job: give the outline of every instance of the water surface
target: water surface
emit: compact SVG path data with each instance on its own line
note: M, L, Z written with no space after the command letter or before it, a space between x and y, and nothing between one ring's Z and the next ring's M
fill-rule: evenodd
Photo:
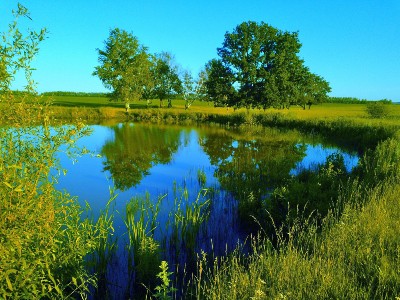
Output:
M94 133L79 140L78 144L88 149L92 154L84 156L74 163L66 157L61 155L62 166L68 170L67 175L60 177L57 188L67 190L71 195L79 197L80 204L89 203L95 216L104 208L110 197L110 190L118 194L114 204L116 213L115 222L116 235L122 248L127 239L125 226L123 221L126 204L134 197L149 197L153 204L162 196L157 228L154 237L166 248L163 252L163 259L169 260L170 264L183 263L189 254L179 251L182 258L172 258L178 251L165 236L173 234L170 226L179 200L182 206L189 205L195 201L204 188L211 190L203 199L210 199L210 216L207 223L198 234L194 251L204 250L222 254L233 249L249 233L246 222L241 222L239 199L250 195L268 201L268 195L289 178L296 175L300 170L312 168L324 163L329 155L336 153L342 154L348 171L357 164L358 159L356 155L323 143L318 138L301 135L295 131L282 131L268 128L229 130L218 127L189 127L125 123L112 126L91 126Z

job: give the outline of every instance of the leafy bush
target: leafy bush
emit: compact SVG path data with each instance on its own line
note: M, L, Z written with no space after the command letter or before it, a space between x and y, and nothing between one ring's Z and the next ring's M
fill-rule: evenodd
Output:
M0 101L8 104L3 106L1 117L8 125L0 127L0 295L1 299L58 299L85 298L91 285L96 284L96 277L86 269L85 257L94 251L103 235L108 233L108 229L95 224L90 220L81 218L84 211L79 205L77 199L56 190L54 185L61 170L55 155L62 146L67 153L79 155L79 151L75 151L74 142L80 137L88 133L88 129L80 123L73 126L51 126L50 121L49 105L36 96L30 68L31 62L38 50L38 45L44 38L46 32L43 28L39 33L29 31L25 36L18 28L18 18L28 16L28 10L18 3L18 9L14 13L15 20L9 27L9 31L1 36L5 46L0 53L0 63L4 66L0 80ZM27 92L15 94L9 90L16 72L26 73Z
M368 115L372 118L382 118L387 117L389 113L389 109L388 105L383 102L371 102L367 104L366 109Z

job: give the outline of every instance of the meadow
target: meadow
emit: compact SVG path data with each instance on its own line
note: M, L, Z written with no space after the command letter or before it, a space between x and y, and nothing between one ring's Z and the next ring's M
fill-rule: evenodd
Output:
M369 117L366 111L366 104L338 103L323 103L312 106L310 109L304 109L298 106L292 106L288 109L267 109L265 112L278 112L281 114L301 119L310 119L321 118L325 119L346 118L356 119ZM94 97L82 96L59 96L61 95L49 96L44 96L44 98L52 101L54 106L61 107L100 108L115 108L121 111L125 111L125 107L124 103L111 101L106 97L92 96ZM201 101L195 101L191 107L187 111L196 113L225 114L229 114L233 112L233 108L214 107L212 103ZM159 109L159 100L153 99L148 107L145 101L136 101L130 104L132 111L140 109ZM172 102L173 108L162 107L164 109L176 113L185 111L185 101L182 99L174 99ZM389 115L385 121L400 118L400 105L392 104L386 104L391 107ZM247 110L243 108L235 111L237 112L243 112ZM259 111L264 112L264 110L250 110L255 112Z
M77 206L76 201L55 190L47 179L57 147L64 143L71 144L86 132L83 123L99 123L133 121L160 123L211 123L226 127L251 128L270 126L281 128L295 128L300 131L319 134L343 144L349 143L358 149L361 158L358 166L351 176L343 177L341 162L334 158L321 167L316 175L305 174L306 182L295 178L275 191L271 199L286 213L278 220L273 209L267 205L257 206L260 230L248 238L252 248L244 253L240 245L233 253L219 257L200 251L194 257L195 270L185 278L185 285L177 281L179 271L159 260L159 248L152 235L154 225L146 221L142 207L147 199L131 199L125 220L131 243L127 246L129 259L139 261L142 272L134 274L132 286L150 282L142 291L141 297L160 299L186 298L191 299L395 299L400 297L400 224L399 220L400 204L397 196L400 191L400 106L387 103L388 115L383 118L373 118L368 113L366 104L328 103L312 106L310 110L301 108L257 110L215 108L204 102L196 102L186 111L183 100L172 100L173 108L158 108L158 101L154 100L149 108L142 102L132 104L129 113L125 113L124 104L109 102L106 97L51 96L52 105L47 107L49 117L43 124L76 124L56 129L60 132L54 135L48 127L36 130L42 141L24 145L24 133L4 130L1 137L10 142L1 146L4 153L13 153L14 149L19 149L15 155L3 156L0 167L4 174L2 178L1 195L2 207L11 207L0 211L5 222L0 226L2 264L0 268L0 297L7 299L34 297L61 298L65 299L83 297L89 293L99 295L107 289L105 282L108 264L112 262L115 245L113 238L113 216L108 205L96 222L88 217L82 219L88 212ZM179 220L193 220L190 226L180 221L175 222L176 239L193 234L186 227L196 232L207 215L202 215L199 205L175 214ZM28 111L40 111L41 107L18 107L21 117L16 117L1 103L3 125L11 121L14 127L29 130L29 126L39 122ZM313 189L318 195L329 194L330 206L325 205L323 213L306 209L310 193ZM251 208L253 194L249 193L243 203ZM150 221L157 213L157 206L148 211ZM24 216L23 220L17 222L16 215ZM136 273L138 264L130 272Z

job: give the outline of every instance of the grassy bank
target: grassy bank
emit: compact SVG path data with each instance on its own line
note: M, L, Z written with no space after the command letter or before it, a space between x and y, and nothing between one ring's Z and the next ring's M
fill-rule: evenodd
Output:
M340 194L340 200L327 216L320 227L312 219L300 215L286 228L286 232L278 230L278 244L273 243L269 240L254 240L253 247L254 253L249 256L244 256L239 252L228 258L213 261L210 268L206 257L201 258L203 274L199 273L194 279L193 289L198 298L205 299L397 299L400 295L400 238L398 234L400 227L400 203L398 199L400 184L398 173L400 166L398 162L400 151L398 140L387 140L378 147L373 156L364 159L361 164L363 171L367 172L365 181L353 181L344 186ZM386 176L380 177L383 172Z
M239 253L229 258L224 258L214 264L211 268L206 268L206 259L202 259L204 274L195 277L196 294L202 299L394 299L400 295L400 275L399 238L398 233L400 229L398 197L400 186L389 187L383 192L371 191L366 200L367 204L361 209L346 205L341 218L337 220L332 216L327 218L322 237L315 233L316 227L305 227L302 219L291 228L292 238L275 249L269 241L255 241L254 247L255 253L246 258ZM328 225L331 221L335 225Z
M123 103L117 102L111 102L105 97L61 96L47 96L43 99L53 101L51 112L52 118L60 122L74 122L78 120L88 123L97 123L104 124L116 122L135 121L157 123L180 124L188 124L211 123L227 126L269 126L300 130L306 133L316 133L328 137L342 145L355 148L361 152L363 149L376 146L376 142L390 137L400 126L400 105L387 104L388 116L380 119L370 117L367 112L367 104L359 104L327 103L313 106L310 110L294 106L289 109L249 110L243 109L237 110L222 108L216 108L205 102L195 102L188 111L184 109L185 102L179 99L173 100L173 108L158 108L159 101L154 99L148 108L145 102L137 102L132 104L129 113L125 112Z

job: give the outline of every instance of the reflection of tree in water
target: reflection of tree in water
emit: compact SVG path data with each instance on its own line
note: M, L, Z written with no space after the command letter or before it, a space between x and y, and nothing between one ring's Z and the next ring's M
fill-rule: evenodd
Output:
M179 144L180 130L172 128L165 128L147 125L129 124L123 124L112 127L114 131L114 139L107 142L103 147L101 152L107 159L104 163L104 170L109 171L113 178L116 188L121 190L125 190L138 184L144 176L148 175L151 167L157 164L164 164L170 162L173 153L177 151Z
M230 191L239 203L239 213L240 219L246 223L253 220L251 216L258 216L262 207L262 201L271 190L285 182L290 176L290 172L305 155L305 146L299 146L296 139L287 138L272 133L271 135L264 138L253 139L244 137L239 138L235 138L229 135L220 135L216 136L210 135L202 139L201 143L205 152L210 156L211 163L217 166L216 174L223 189Z

